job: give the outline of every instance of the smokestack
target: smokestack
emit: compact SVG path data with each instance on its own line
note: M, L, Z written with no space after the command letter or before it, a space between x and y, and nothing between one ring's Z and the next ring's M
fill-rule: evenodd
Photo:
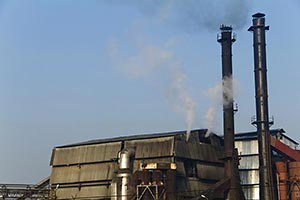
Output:
M232 65L232 45L235 40L235 36L232 36L232 27L223 25L220 28L221 32L218 36L218 41L221 45L222 49L222 71L223 93L223 120L224 136L225 160L225 176L231 179L231 183L229 191L226 199L236 200L240 200L239 196L238 187L239 182L237 180L237 175L235 174L235 170L238 166L235 166L234 157L234 132L235 134L234 126L234 115L233 100Z
M256 121L252 123L257 126L258 141L259 155L259 177L260 199L269 200L274 200L274 192L272 176L271 158L270 139L270 133L269 126L270 126L268 110L268 102L267 79L266 54L265 31L269 30L269 26L265 26L265 14L259 13L253 15L253 25L247 30L253 32L254 62L255 84L256 106Z

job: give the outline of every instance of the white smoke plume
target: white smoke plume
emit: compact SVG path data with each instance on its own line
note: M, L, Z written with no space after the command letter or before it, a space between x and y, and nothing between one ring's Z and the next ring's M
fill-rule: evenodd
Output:
M205 118L207 126L207 131L205 137L208 137L209 135L212 131L214 127L214 123L216 111L216 106L211 105L208 109L205 115Z
M222 83L223 95L227 97L223 98L223 104L227 105L232 102L234 98L234 94L233 89L234 91L234 86L232 85L237 85L237 83L234 84L234 79L231 77L225 77L222 81Z
M186 76L182 69L182 65L175 57L171 50L164 46L149 45L145 45L139 48L136 55L125 55L125 53L121 51L116 41L112 41L109 46L109 52L113 65L118 67L118 69L134 78L144 78L151 77L153 81L156 81L156 78L161 76L161 73L163 73L165 79L171 81L165 87L169 101L171 102L175 111L184 114L185 119L187 124L187 139L189 138L190 132L194 122L195 109L196 105L193 99L189 93L186 84ZM166 46L170 46L168 42Z
M250 8L251 0L125 0L108 0L105 2L112 4L132 6L137 7L140 11L146 15L157 19L163 23L175 25L181 29L189 32L207 30L214 31L218 29L221 24L225 24L232 25L235 30L242 29L247 24L247 20L251 9Z
M173 63L170 68L172 77L172 81L169 94L169 99L173 101L175 106L176 111L180 112L185 114L185 117L187 125L187 141L188 139L194 122L195 108L196 105L193 99L189 93L185 84L186 75L184 74L180 68L180 64L178 63Z
M208 109L205 116L206 121L206 125L208 129L206 136L210 136L209 135L212 131L213 127L215 127L216 120L215 122L216 109L217 110L221 110L221 108L223 104L227 105L233 101L234 97L234 95L238 93L239 89L239 82L231 77L225 77L222 81L218 83L213 87L208 89L207 94L211 101L211 104ZM225 97L227 98L223 98L223 92Z

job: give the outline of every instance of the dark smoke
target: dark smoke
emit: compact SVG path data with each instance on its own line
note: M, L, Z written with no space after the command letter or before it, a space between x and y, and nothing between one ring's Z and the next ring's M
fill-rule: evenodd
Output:
M107 0L106 3L115 4L137 7L141 12L150 17L154 17L163 23L172 24L188 32L205 30L214 31L218 29L221 24L231 25L236 30L243 28L247 22L250 11L250 0Z

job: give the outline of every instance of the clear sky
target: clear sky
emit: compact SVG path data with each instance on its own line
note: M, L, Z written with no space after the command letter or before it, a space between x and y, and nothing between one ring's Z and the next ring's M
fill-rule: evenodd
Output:
M221 77L221 65L220 44L217 43L216 38L220 24L232 25L237 35L237 40L233 46L233 61L235 85L235 100L238 104L239 112L235 115L237 132L256 130L249 122L255 111L252 36L247 30L251 23L251 15L257 12L266 13L266 24L271 26L267 36L267 49L269 100L270 115L275 117L275 125L271 128L284 128L289 136L300 142L298 123L300 118L300 67L299 63L300 53L300 0L278 1L260 0L255 1L225 0L147 0L143 1L127 0L91 0L87 1L55 0L48 1L28 0L20 1L14 0L0 1L0 159L0 183L34 183L50 175L49 161L53 147L87 140L145 133L162 132L187 129L187 121L191 123L191 128L210 128L218 134L222 134L222 110L219 100L214 96Z

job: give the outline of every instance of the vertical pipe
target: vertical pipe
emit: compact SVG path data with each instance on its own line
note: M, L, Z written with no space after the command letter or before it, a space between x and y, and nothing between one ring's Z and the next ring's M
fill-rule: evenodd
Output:
M110 195L111 193L111 200L118 200L118 195L117 197L118 193L117 190L118 192L118 184L117 180L112 180L110 188L111 190Z
M225 161L225 176L231 178L231 185L228 194L227 198L232 200L239 199L238 194L238 190L237 183L238 185L237 177L234 170L237 166L235 166L233 157L234 149L234 117L233 100L232 65L232 43L235 42L235 38L232 35L232 27L222 25L220 28L221 32L218 36L218 41L221 45L222 49L222 71L223 93L223 119L224 137Z
M120 174L121 180L121 200L128 200L129 198L128 189L129 189L128 185L129 183L129 178L130 174L128 173L122 173L124 174Z
M135 149L131 148L127 148L129 149L124 149L119 152L118 155L119 170L118 171L117 177L120 178L121 182L120 194L118 194L116 195L122 197L119 199L124 200L130 199L129 198L129 192L128 194L129 186L129 180L131 176L132 170L132 158L135 154Z
M269 26L265 26L265 15L261 13L253 14L253 25L247 30L253 32L254 62L255 84L256 106L256 122L258 138L259 154L259 166L260 199L269 200L274 200L274 191L272 177L271 155L270 142L270 132L269 128L270 124L269 122L268 105L267 77L266 56L265 30L269 30Z

